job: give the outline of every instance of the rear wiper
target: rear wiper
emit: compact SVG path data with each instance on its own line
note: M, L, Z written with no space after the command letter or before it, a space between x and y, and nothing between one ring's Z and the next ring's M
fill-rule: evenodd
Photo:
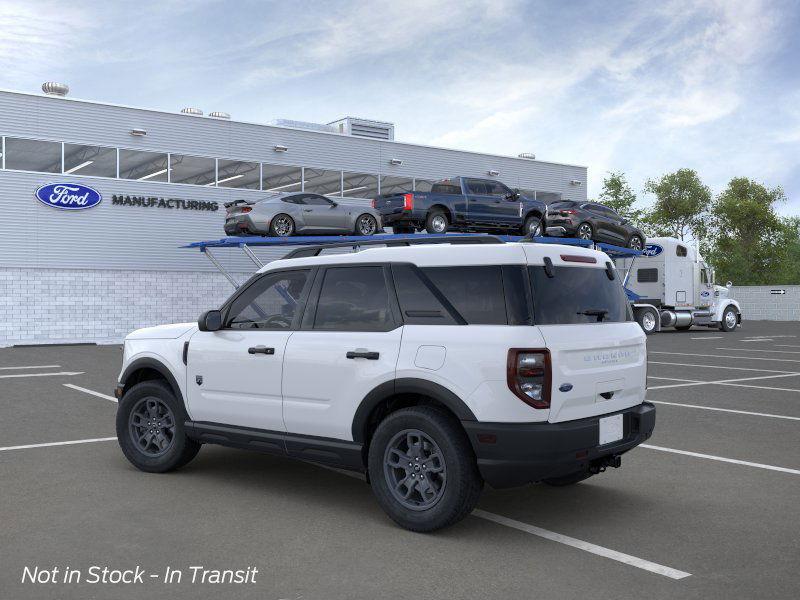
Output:
M587 309L579 312L576 314L588 316L593 316L597 317L597 322L602 322L604 318L609 312L607 309Z

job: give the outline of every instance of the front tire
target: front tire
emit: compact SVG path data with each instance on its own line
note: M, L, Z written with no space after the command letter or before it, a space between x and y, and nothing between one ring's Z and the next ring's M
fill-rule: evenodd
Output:
M136 384L126 391L119 403L116 418L116 426L118 442L125 456L136 467L145 472L163 473L183 467L197 455L201 444L187 437L184 426L186 416L184 408L175 396L172 390L165 382L157 380L148 380Z
M723 313L722 321L720 323L719 330L726 332L732 332L737 328L738 324L738 320L736 311L730 306L725 309Z
M447 215L441 210L437 209L432 211L427 215L425 228L428 233L433 234L443 234L447 233L449 226L449 221Z
M369 236L373 235L377 232L378 226L377 221L374 216L365 213L361 215L356 219L355 234L361 236Z
M535 216L529 216L525 221L522 231L522 235L528 237L538 237L543 235L543 225L542 220Z
M646 335L650 335L656 332L657 328L657 322L658 316L656 312L652 310L639 310L635 312L636 320Z
M389 517L402 527L415 532L429 532L452 525L467 516L477 504L483 485L474 454L465 433L454 418L439 409L427 406L417 406L396 411L384 419L378 426L370 443L368 462L371 486L379 504Z
M294 234L295 228L295 224L292 218L285 214L277 214L271 221L269 230L270 236L281 237L288 237Z

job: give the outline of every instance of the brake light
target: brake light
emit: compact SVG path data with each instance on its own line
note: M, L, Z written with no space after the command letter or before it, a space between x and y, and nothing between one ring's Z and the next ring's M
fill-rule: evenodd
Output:
M581 263L596 264L597 262L596 258L588 256L576 255L559 255L563 262L574 262Z
M241 209L241 213L247 213L251 212L252 208L253 207L244 207Z
M371 202L371 206L374 210L375 209L377 208L376 204L377 200L376 199L372 199Z
M545 349L510 349L508 353L507 366L507 382L510 390L525 403L536 409L550 408L551 368L549 351Z
M563 216L567 216L572 215L577 213L577 211L573 209L568 209L566 210L561 210L560 213Z
M405 193L407 194L403 194L404 203L403 208L405 210L413 210L414 205L413 194L409 193Z

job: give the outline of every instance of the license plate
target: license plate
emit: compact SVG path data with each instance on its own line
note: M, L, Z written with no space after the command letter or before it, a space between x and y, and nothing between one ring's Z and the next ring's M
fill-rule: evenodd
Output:
M599 445L604 445L616 441L621 440L623 436L623 414L619 414L608 417L600 418L599 421Z

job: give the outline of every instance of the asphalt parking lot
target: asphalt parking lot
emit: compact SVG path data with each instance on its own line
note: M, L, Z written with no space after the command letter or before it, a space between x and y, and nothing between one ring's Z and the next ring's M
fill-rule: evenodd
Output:
M0 348L0 598L258 598L262 599L445 598L798 598L800 587L800 323L746 322L744 328L729 334L705 329L661 333L649 338L648 399L658 405L656 432L647 445L623 456L623 466L566 489L540 485L504 491L485 490L477 513L450 529L425 536L401 530L383 514L362 480L318 466L208 445L183 471L159 476L138 472L125 460L113 438L116 405L111 395L122 355L118 345ZM181 584L146 578L143 584L21 583L25 567L86 569L94 565L164 574L167 567L185 572ZM188 570L192 565L215 569L259 569L255 583L189 583Z

